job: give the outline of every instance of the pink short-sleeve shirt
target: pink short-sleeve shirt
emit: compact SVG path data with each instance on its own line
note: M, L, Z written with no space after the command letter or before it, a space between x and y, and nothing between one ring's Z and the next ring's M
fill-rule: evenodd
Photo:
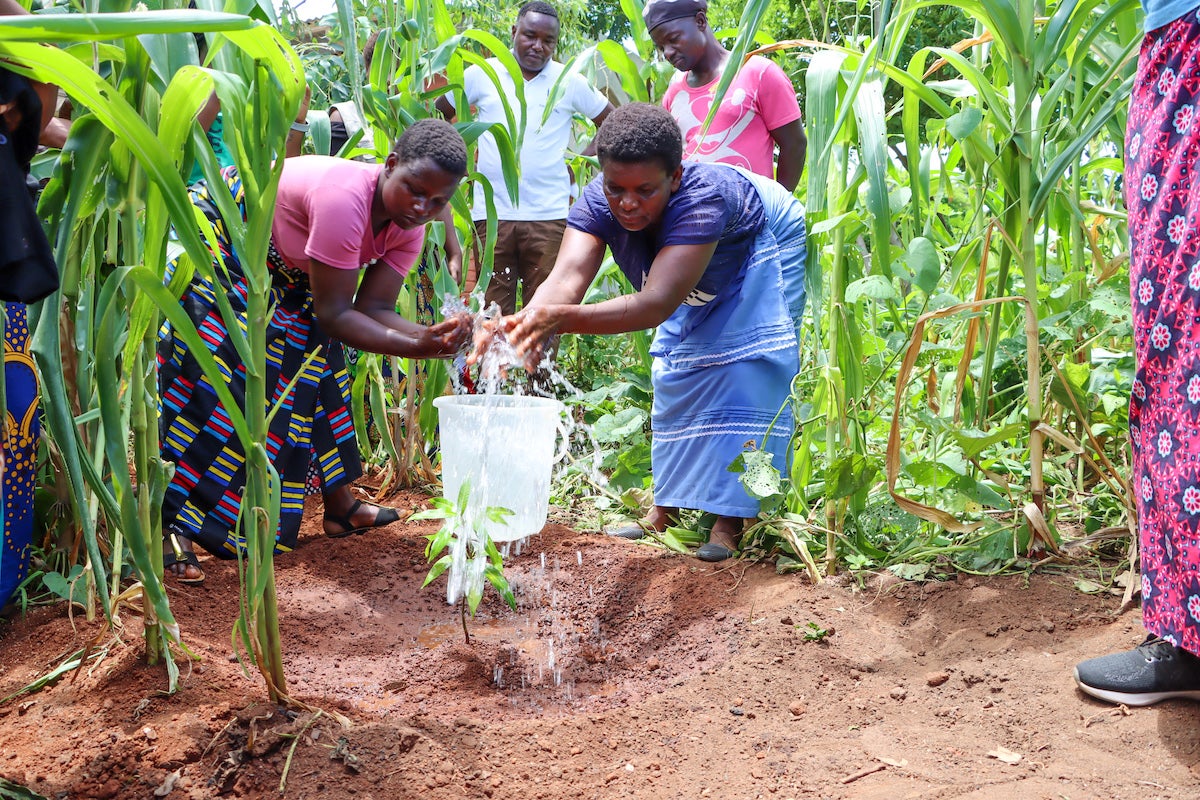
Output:
M323 156L301 156L286 160L280 181L272 230L273 243L285 262L292 267L308 273L310 260L317 260L337 269L359 269L381 259L402 275L406 275L421 254L424 238L424 227L406 230L389 223L379 235L373 234L370 221L371 207L382 166Z
M774 150L775 144L771 131L801 118L801 113L793 85L781 68L771 60L754 55L738 71L703 139L699 139L699 133L709 111L719 78L704 86L695 88L687 86L687 73L677 74L664 94L663 105L679 123L684 136L684 159L732 164L769 178L775 178Z

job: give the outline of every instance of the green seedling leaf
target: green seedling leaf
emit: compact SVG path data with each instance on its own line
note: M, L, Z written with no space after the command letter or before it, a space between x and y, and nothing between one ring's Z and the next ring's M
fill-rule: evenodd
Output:
M868 487L875 482L879 472L878 464L871 458L863 454L851 453L840 457L831 464L826 476L826 497L831 500L835 500L851 496Z
M855 303L862 299L867 298L882 303L890 300L897 301L899 297L890 280L883 275L873 274L852 282L846 289L846 303Z
M803 640L807 642L822 642L826 637L830 635L830 631L819 626L816 622L810 621L805 627L803 635Z
M515 612L517 608L515 597L507 580L500 569L489 567L485 572L485 576L489 582L500 595L507 605Z
M513 516L514 512L510 509L503 507L488 507L485 512L485 516L488 521L502 524L506 522L509 517Z
M593 432L598 442L603 443L619 443L643 432L646 418L646 412L637 408L625 408L614 414L607 414L597 420L593 427Z
M906 260L913 277L913 283L928 296L932 295L937 286L941 272L941 266L939 256L932 242L924 237L915 237L908 244Z
M967 139L978 127L982 120L982 112L977 107L968 106L946 120L946 130L957 140L961 141Z
M74 565L66 577L57 572L47 572L42 576L43 583L48 590L60 598L81 605L85 604L87 590L85 582L80 580L83 570L82 565Z
M1012 506L1008 500L985 483L976 480L970 476L961 476L949 484L951 488L978 505L996 509L1011 510ZM966 509L970 511L977 511L981 509Z
M1002 441L1024 437L1028 430L1028 426L1021 423L1013 423L987 432L972 428L949 428L945 429L962 450L965 457L969 459L979 455L985 448Z
M1090 400L1087 388L1090 380L1091 368L1089 364L1070 361L1064 361L1060 366L1060 370L1065 379L1065 383L1056 371L1051 381L1049 389L1051 396L1073 415L1076 406L1086 414L1090 407Z
M447 554L434 563L422 584L422 588L424 588L446 571L451 564L451 557Z

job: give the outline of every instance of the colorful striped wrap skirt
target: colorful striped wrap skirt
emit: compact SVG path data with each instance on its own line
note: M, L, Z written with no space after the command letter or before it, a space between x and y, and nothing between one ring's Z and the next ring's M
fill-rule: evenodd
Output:
M316 323L307 276L286 266L272 247L268 261L272 276L271 315L267 328L267 396L271 405L287 394L270 425L265 446L280 479L281 516L276 538L276 553L291 551L296 545L310 473L315 471L319 488L327 492L360 477L362 470L350 408L350 384L342 345L324 334ZM187 537L218 556L233 558L245 544L237 525L245 476L245 454L227 413L182 337L166 323L160 331L158 346L161 445L163 456L176 466L163 501L164 530ZM248 285L208 188L202 181L190 188L191 199L213 225L220 253L228 269L227 276L217 269L221 282L219 289L198 274L179 301L222 370L224 380L238 405L245 407L245 370L217 303L217 290L224 294L237 317L236 325L245 328ZM244 196L236 171L229 167L222 174L244 215ZM297 374L301 376L289 394L286 386ZM174 274L175 262L168 265L167 280ZM318 355L305 367L305 362L314 353Z
M34 496L40 423L38 414L39 396L38 382L29 348L29 335L25 304L8 303L5 310L3 357L5 400L5 425L0 434L0 444L4 452L3 487L3 546L0 550L0 608L6 604L28 575L34 527Z
M765 205L767 225L758 238L737 282L704 306L683 305L657 329L652 349L652 459L654 503L660 506L696 509L724 516L754 518L761 505L741 484L740 475L727 469L749 446L772 453L772 464L786 475L788 447L795 425L790 399L791 384L799 368L798 328L805 300L806 231L802 205L773 181L742 170L755 185Z
M1133 489L1136 499L1142 570L1141 586L1143 621L1147 630L1193 653L1200 654L1200 232L1200 119L1200 24L1195 11L1145 36L1127 125L1125 189L1130 237L1130 282L1137 369L1130 397L1130 432L1133 454Z

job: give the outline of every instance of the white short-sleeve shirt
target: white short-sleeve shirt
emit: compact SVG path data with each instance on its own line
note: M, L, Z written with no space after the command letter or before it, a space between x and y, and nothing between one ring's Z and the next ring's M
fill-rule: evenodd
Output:
M569 174L564 158L570 139L573 115L579 113L590 119L597 117L607 106L607 99L581 76L573 75L565 82L563 94L543 125L542 120L550 91L564 69L561 63L550 61L538 75L525 81L526 125L520 155L520 176L517 205L511 204L505 187L498 147L490 133L481 137L478 143L478 171L492 183L498 219L509 221L533 221L565 219L569 206ZM476 108L475 119L486 122L506 122L503 105L493 83L479 66L472 65L464 72L464 89L468 102ZM497 59L491 58L489 62L499 77L511 107L516 104L516 94L511 75ZM486 218L486 201L482 185L476 184L472 217L477 220ZM451 93L448 98L453 106L456 97Z

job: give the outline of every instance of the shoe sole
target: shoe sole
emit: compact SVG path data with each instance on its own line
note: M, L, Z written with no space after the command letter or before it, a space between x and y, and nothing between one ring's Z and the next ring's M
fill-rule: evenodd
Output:
M1200 701L1200 691L1177 691L1136 693L1115 691L1102 689L1088 685L1081 680L1076 669L1074 676L1078 686L1082 691L1091 696L1111 703L1137 707L1149 706L1165 700L1174 699L1187 699Z
M644 538L645 530L638 526L626 526L621 528L606 530L606 535L629 540L638 540Z

